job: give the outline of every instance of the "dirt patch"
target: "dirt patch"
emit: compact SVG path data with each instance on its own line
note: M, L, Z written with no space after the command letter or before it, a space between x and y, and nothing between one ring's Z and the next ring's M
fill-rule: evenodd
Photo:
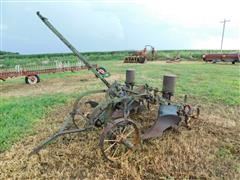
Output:
M109 76L111 77L106 78L108 82L109 81L111 83L115 82L113 81L124 80L125 79L125 75L119 74L115 74L113 75Z
M81 77L77 76L73 76L65 78L57 79L48 79L34 85L28 85L24 83L20 84L5 84L0 87L1 95L1 96L6 97L13 96L11 97L28 96L34 96L42 94L57 93L62 93L60 92L68 93L75 92L82 89L87 85L93 84L97 83L98 80L92 75L82 75ZM84 80L84 86L83 84L82 80L83 82Z
M72 178L77 179L159 179L169 177L193 179L200 178L206 179L211 178L219 178L224 177L228 179L240 179L240 140L239 116L238 108L234 107L223 107L219 110L213 107L203 107L201 118L192 122L191 130L182 125L178 129L178 131L169 130L162 137L143 142L142 148L132 155L128 160L124 161L120 164L114 164L105 160L101 155L98 145L100 130L96 132L83 133L78 135L68 135L59 139L36 155L29 158L28 153L40 142L56 131L63 120L64 117L71 108L71 104L59 108L48 117L37 124L34 129L34 133L25 138L20 142L16 143L9 151L0 154L0 167L1 171L0 175L0 179L12 178L29 179L43 178L64 179ZM152 123L156 117L156 113L157 109L153 109L151 112L142 114L133 118L142 125ZM226 126L224 123L226 120L225 115L233 122Z
M2 97L6 97L33 96L54 93L70 93L78 91L83 90L88 86L98 83L100 84L100 80L98 79L93 75L81 75L81 77L77 76L74 76L58 79L57 78L44 80L37 84L33 85L28 85L24 83L18 84L4 84L0 86L0 90L1 94ZM110 83L116 80L119 80L124 78L124 76L120 75L113 75L106 79L110 82Z

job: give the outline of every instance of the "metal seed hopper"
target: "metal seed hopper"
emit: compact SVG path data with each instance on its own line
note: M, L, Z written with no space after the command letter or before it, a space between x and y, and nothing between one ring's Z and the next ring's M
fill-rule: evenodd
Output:
M38 152L49 143L57 138L66 134L79 133L94 130L102 130L99 140L99 145L102 153L105 158L111 161L116 161L127 157L139 147L143 140L161 136L167 129L177 126L182 120L189 126L190 119L199 117L199 106L192 106L186 103L186 97L183 103L176 104L171 101L171 97L174 95L176 79L176 76L172 75L165 75L163 78L163 83L162 90L148 86L147 84L141 85L135 83L135 70L129 68L126 72L126 80L123 85L116 81L111 84L77 51L54 27L49 21L38 12L36 13L44 23L63 43L67 45L78 58L83 61L88 68L106 85L106 89L100 90L94 90L83 93L77 98L73 106L72 110L67 116L61 128L53 135L34 149L30 154L31 155ZM157 118L150 128L143 128L136 121L132 120L132 116L140 114L145 111L150 111L151 106L154 106L158 107L158 111ZM99 102L96 99L92 100L84 101L84 99L98 93L105 93L105 98ZM87 110L85 109L89 106Z

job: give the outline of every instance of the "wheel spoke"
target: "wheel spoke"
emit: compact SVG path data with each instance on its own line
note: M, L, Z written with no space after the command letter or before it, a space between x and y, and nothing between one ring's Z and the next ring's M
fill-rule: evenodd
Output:
M116 153L118 150L120 145L118 146L117 147L114 151L113 155L111 156L114 158Z
M106 139L103 141L108 142L117 142L117 140L112 140L108 139L110 140Z
M117 142L114 142L114 143L110 145L107 149L104 150L104 152L106 152L112 148Z
M118 119L114 120L112 124L109 124L109 126L105 127L105 130L102 135L100 141L100 147L104 156L109 160L112 161L116 161L120 159L125 158L131 154L138 146L140 143L140 138L137 125L132 121L121 118L122 119Z
M127 128L128 130L128 127L124 127L124 129L122 133L123 135L125 132Z
M132 130L125 136L123 137L126 138L130 135L136 130L134 129Z

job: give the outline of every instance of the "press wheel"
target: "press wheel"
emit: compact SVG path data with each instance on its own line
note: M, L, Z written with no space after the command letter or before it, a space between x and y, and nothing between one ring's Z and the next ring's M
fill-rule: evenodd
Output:
M124 159L128 157L133 152L138 148L141 142L140 133L138 126L132 120L128 119L126 120L122 118L114 120L105 127L101 136L100 137L100 144L99 142L100 148L102 153L105 158L111 161L116 161L120 159Z
M196 119L199 118L200 112L200 108L197 106L193 108L192 117Z

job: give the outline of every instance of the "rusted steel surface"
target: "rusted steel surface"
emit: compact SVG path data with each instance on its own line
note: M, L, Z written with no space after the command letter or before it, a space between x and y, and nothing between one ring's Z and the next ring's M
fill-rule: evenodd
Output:
M83 132L87 130L102 130L99 141L100 148L104 157L111 161L117 161L127 157L135 150L139 147L143 140L151 138L155 138L160 136L168 129L179 125L180 121L184 121L189 127L191 118L197 118L200 112L199 107L188 105L186 95L183 103L175 103L171 101L171 96L174 95L176 79L176 75L164 75L163 86L162 90L152 87L147 84L135 84L135 70L130 69L126 71L126 79L124 84L115 81L111 83L106 80L104 76L100 76L97 71L93 70L94 74L101 77L101 81L108 87L104 90L95 90L86 92L80 95L75 102L72 111L67 116L61 128L54 134L34 149L31 153L31 155L38 152L49 143L59 137L66 134ZM156 121L152 123L152 126L147 130L136 122L130 119L135 115L143 113L151 110L151 106L158 107L158 112ZM95 100L88 100L84 103L84 99L90 98L89 96L97 93L105 93L104 98L98 102ZM57 33L55 29L47 20L38 13L42 21L47 21L45 24L64 42L65 38ZM78 53L78 56L84 59L80 53L67 41L66 45L74 52ZM88 103L91 107L87 110L85 108ZM83 122L83 123L80 127L78 121ZM141 132L145 132L142 135Z
M157 121L155 122L153 126L146 130L144 134L142 136L143 139L147 139L155 137L158 137L162 135L164 131L170 128L178 125L181 120L177 113L178 109L178 106L174 105L161 105L159 108Z
M123 118L119 118L119 119L114 120L111 122L105 127L103 132L100 137L99 145L102 153L105 158L111 161L115 161L122 158L128 156L141 145L141 140L139 128L136 123L132 120L129 119L127 120ZM123 151L119 151L120 147L125 149Z
M166 99L171 100L171 98L174 94L175 91L176 77L175 75L164 75L163 78L162 93L162 97Z
M164 75L163 78L163 86L162 91L164 92L171 93L173 95L175 91L176 77L176 75Z
M142 56L138 56L134 55L133 56L129 56L125 57L124 62L125 63L139 63L143 64L143 63L147 62L147 61L146 57Z
M231 54L204 54L202 57L203 61L208 62L215 62L219 61L228 62L232 62L234 64L235 62L239 62L240 60L240 53L235 53Z
M148 61L154 61L152 60L156 59L156 55L157 53L154 47L150 45L146 45L143 50L134 52L132 55L125 57L124 62L125 63L144 63ZM150 48L150 50L147 49Z
M135 81L135 70L133 69L130 69L126 70L126 84L133 85L134 85Z

